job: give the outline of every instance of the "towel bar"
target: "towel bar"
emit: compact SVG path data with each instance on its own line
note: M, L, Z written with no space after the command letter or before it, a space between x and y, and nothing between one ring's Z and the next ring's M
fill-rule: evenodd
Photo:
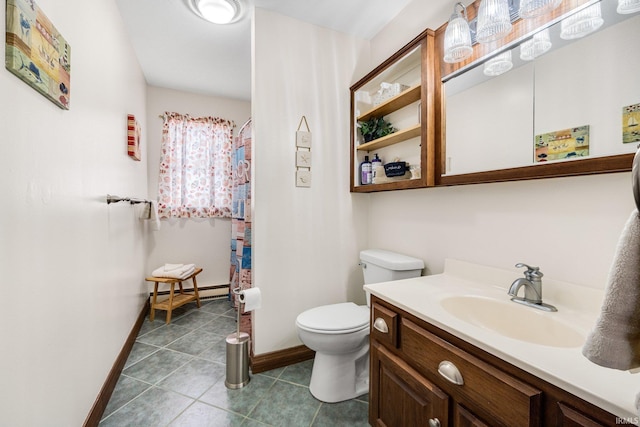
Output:
M108 205L109 204L124 201L130 202L131 204L146 203L151 203L151 201L145 199L141 199L126 197L120 197L115 195L111 195L107 194L106 200Z

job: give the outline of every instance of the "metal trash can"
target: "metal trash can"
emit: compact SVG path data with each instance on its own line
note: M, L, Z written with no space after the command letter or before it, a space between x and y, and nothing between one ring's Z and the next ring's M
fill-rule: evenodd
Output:
M234 333L226 337L226 377L225 384L227 388L234 389L238 389L243 387L250 382L249 373L249 353L248 349L249 339L249 335L244 332L239 333Z

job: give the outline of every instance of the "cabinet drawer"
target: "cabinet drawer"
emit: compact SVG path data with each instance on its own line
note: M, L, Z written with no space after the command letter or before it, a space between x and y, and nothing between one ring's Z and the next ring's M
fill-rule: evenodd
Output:
M372 310L371 329L370 336L380 342L391 347L397 347L398 343L398 314L391 310L378 304L374 303L372 306Z
M426 375L432 378L456 400L466 402L470 410L482 411L487 419L491 419L493 425L518 426L540 426L541 395L540 391L479 359L431 333L409 320L403 318L400 333L402 351L410 362ZM458 385L446 380L438 371L440 363L446 361L453 363L462 376L463 384Z

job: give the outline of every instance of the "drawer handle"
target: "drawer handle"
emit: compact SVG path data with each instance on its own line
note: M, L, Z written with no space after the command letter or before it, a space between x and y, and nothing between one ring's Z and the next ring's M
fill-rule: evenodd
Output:
M430 418L428 422L429 426L430 427L441 427L441 424L438 418L432 418L431 420Z
M439 374L447 380L457 385L463 385L464 383L463 377L458 369L452 362L446 361L442 361L439 365L438 370Z
M383 318L379 317L375 319L373 327L380 332L385 334L389 332L388 326Z

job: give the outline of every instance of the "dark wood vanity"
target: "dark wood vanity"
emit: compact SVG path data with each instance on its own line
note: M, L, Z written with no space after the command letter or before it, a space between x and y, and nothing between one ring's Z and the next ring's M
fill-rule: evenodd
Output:
M373 426L401 427L418 426L440 427L485 426L612 426L624 424L622 419L560 388L498 358L489 353L398 308L376 296L372 296L371 325L382 318L388 329L386 333L372 326L370 338L370 353L371 361L369 422ZM452 382L439 372L439 366L444 360L456 366L463 380L461 386Z

